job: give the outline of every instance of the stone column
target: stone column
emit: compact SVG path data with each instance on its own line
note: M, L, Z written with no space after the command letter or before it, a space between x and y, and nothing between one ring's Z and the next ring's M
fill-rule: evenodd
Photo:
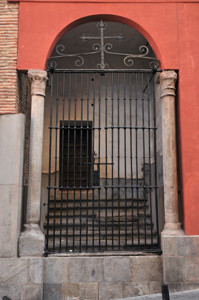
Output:
M45 94L47 75L46 71L40 70L29 70L28 74L31 84L31 120L30 143L29 177L28 191L27 208L26 222L25 227L25 231L21 234L19 244L19 248L20 256L41 256L44 250L44 236L39 227L40 217L41 195L41 180L42 158L43 136L44 110L44 104Z
M162 101L162 120L163 154L163 167L164 189L164 197L165 219L165 225L163 230L162 235L182 235L181 223L179 223L178 198L178 191L177 170L176 147L176 137L175 114L175 85L177 78L177 73L174 71L163 71L160 76L161 95Z

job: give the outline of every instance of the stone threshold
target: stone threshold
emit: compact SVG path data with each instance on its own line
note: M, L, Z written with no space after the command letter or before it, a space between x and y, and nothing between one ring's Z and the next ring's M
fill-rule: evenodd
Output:
M47 256L50 257L94 257L111 256L160 256L160 253L156 252L140 252L122 251L117 251L112 252L107 252L85 253L86 252L79 253L75 253L71 252L67 253L51 253Z

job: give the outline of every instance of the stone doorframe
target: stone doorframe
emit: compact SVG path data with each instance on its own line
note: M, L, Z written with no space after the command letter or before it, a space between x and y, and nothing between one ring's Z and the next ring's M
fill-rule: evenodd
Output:
M31 122L30 145L30 163L27 208L25 230L21 235L19 241L19 256L42 256L44 251L44 236L39 227L40 219L41 191L41 179L42 157L43 135L44 109L45 92L47 77L47 72L42 70L29 70L28 74L31 84ZM165 224L162 236L178 236L184 234L179 223L178 202L177 164L176 153L176 136L175 113L175 102L176 98L175 91L175 86L177 78L177 73L172 70L164 70L160 75L160 81L162 105L162 125L163 145L163 167L164 189Z

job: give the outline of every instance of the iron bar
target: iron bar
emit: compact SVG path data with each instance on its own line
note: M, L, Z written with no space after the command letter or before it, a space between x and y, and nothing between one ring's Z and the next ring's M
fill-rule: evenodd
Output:
M157 238L157 242L159 248L160 246L160 240L159 229L158 206L158 198L157 189L155 189L155 200L156 218L156 222ZM157 186L157 154L156 139L157 141L156 135L156 131L154 131L154 161L155 169L154 173L155 179L155 186ZM152 94L154 106L153 109L154 117L154 127L156 127L156 102L155 98L154 83L153 85Z
M143 89L144 85L144 81L143 74L141 76L141 88L142 110L142 124L143 128L142 133L143 141L142 145L143 151L143 171L144 185L147 185L146 180L146 162L145 145L145 132L144 128L145 122L145 102ZM144 232L145 248L146 246L146 206L147 202L146 195L146 189L143 189L144 201Z
M139 198L139 194L138 179L138 134L137 130L138 124L138 93L137 89L138 85L138 74L136 74L135 83L135 128L136 126L135 133L135 157L136 163L135 161L136 169L136 193L137 199ZM138 238L138 248L140 245L140 231L139 214L139 204L137 201L137 214L138 220L137 224Z
M150 80L151 73L105 72L81 72L53 72L50 77L51 83L50 99L49 150L48 205L46 231L46 252L50 252L119 251L159 251L158 222L158 192L156 145L157 134L155 101L153 87L153 80ZM147 86L144 93L142 87Z
M151 159L151 132L150 128L151 124L151 88L151 77L149 81L149 75L147 75L148 94L148 128L148 143L149 151L148 149L149 157L149 186L152 186L152 176ZM152 201L152 189L149 189L150 213L150 220L151 238L151 244L153 244L153 218Z
M80 135L80 187L82 187L82 161L83 159L82 154L83 156L82 152L83 134L83 106L83 97L84 79L84 74L81 74L81 93L80 98L81 104L81 117L80 128L81 126ZM82 247L82 215L81 217L82 211L82 190L81 188L79 192L80 196L80 229L79 244L80 242L79 249L81 253ZM87 133L88 135L88 130Z
M124 170L125 186L127 185L127 163L126 158L127 158L126 141L126 129L125 131L126 123L126 75L124 72L123 77L123 84L124 88L123 93L123 102L124 108L123 106L124 112ZM127 247L127 189L128 188L124 187L125 195L125 229L125 244Z
M89 181L89 151L88 147L89 141L89 133L87 129L86 134L86 146L87 144L86 151L86 160L87 164L86 173L86 183L87 189L90 186ZM89 79L90 77L88 73L87 76L87 125L86 123L88 129L89 126ZM87 195L86 212L86 250L88 250L88 202L88 189L87 190ZM93 191L93 200L94 198L94 189ZM92 149L94 149L94 147L92 144ZM93 157L93 155L91 159L92 161ZM94 131L93 132L94 134Z
M130 164L131 182L131 191L132 203L133 204L133 192L134 192L133 185L133 155L132 142L133 144L132 135L132 74L129 74L129 114L130 132ZM132 246L134 242L134 224L132 221ZM134 209L132 204L132 206L131 215L131 217L133 217L134 211Z
M139 185L133 184L133 186L129 185L131 186L126 185L128 186L122 185L112 185L114 186L110 185L106 186L104 184L103 188L129 188L133 187L131 188L141 189L145 188L154 189L158 189L159 187L154 185L148 186L150 185L142 185L142 187L138 186L140 185L138 184ZM90 190L101 189L101 186L96 186L94 187L79 187L78 186L78 190L82 189L80 190ZM58 184L57 186L51 185L53 186L47 186L47 189L54 189L52 190L56 189L61 190L60 186ZM63 187L62 190L66 190L67 192L67 190L71 191L77 188L77 187L71 187L65 186L67 187Z
M107 130L106 128L108 124L108 111L107 104L108 100L107 89L107 84L108 77L107 79L107 74L105 74L105 79L104 77L105 83L105 117L105 169L106 167L105 174L105 184L107 187L108 179L108 168L107 170L108 164L108 143ZM107 235L108 231L107 224L108 211L107 210L107 189L105 189L105 201L106 205L105 214L106 234L106 244L105 248L107 251L108 246Z
M75 85L74 103L74 138L74 156L73 160L74 166L74 176L73 174L74 182L74 188L73 211L73 240L72 249L74 252L75 248L75 231L76 213L75 204L76 192L76 188L75 190L76 184L76 137L77 131L76 133L77 109L77 96L78 78L78 74L75 74L75 82L74 87Z
M151 127L143 126L119 126L120 129L130 129L128 130L135 129L139 129L141 130L146 129L152 129L157 130L157 127L153 127L149 126ZM97 129L100 130L101 130L101 127L95 127L97 128L90 126L92 127L84 127L84 130L88 130L88 131L92 129L93 130ZM118 129L118 126L105 126L102 128L107 129ZM68 129L73 129L75 128L77 132L78 130L81 131L82 129L80 125L80 127L76 127L72 126L73 127L67 126ZM62 127L58 126L50 126L47 128L52 129L59 129Z
M57 74L56 77L56 106L55 121L56 128L58 124L58 116L59 98L59 87L58 89L59 83L59 74ZM57 152L57 128L55 131L55 155L54 172L54 186L58 185L57 184L57 157L58 159ZM54 189L54 210L53 227L53 249L55 249L55 226L56 220L55 216L56 212L56 189Z
M107 69L103 70L99 69L66 69L54 69L53 67L53 72L56 73L95 73L99 74L110 73L130 73L135 74L144 73L148 74L151 73L151 69ZM155 72L159 73L163 71L164 70L158 70Z
M98 75L98 111L99 112L98 119L98 127L99 125L98 132L98 162L100 165L101 160L101 156L100 158L101 153L101 149L100 145L101 139L101 77L99 73ZM98 189L98 201L99 205L98 210L99 230L99 250L101 250L101 219L100 202L100 189ZM100 166L99 164L98 166L98 175L100 179ZM93 252L94 250L94 229L93 231ZM93 220L93 226L94 224L94 218ZM94 216L94 212L93 210L93 214Z
M119 249L117 250L120 250L120 77L118 72L117 77L117 119L118 131L117 129L118 137L118 156L117 154L118 162L117 160L118 166L118 237Z
M114 132L113 128L114 122L114 75L112 72L111 77L111 103L112 113L111 117L112 117L111 123L112 127L111 134L111 139L112 145L111 150L111 154L112 172L112 177L111 184L113 187L114 183L114 143ZM114 210L114 206L113 195L114 189L115 188L111 187L112 212L111 211L112 219L112 251L114 248L114 229L113 224Z
M60 134L61 145L60 146L61 153L60 154L60 165L61 163L60 170L61 170L60 175L61 175L60 186L63 187L63 171L64 153L64 121L62 121L62 124L60 124L61 129ZM65 75L66 75L65 73L63 77L62 88L62 120L64 120L65 114ZM60 252L62 248L61 242L62 236L62 226L63 216L62 218L63 212L63 190L61 190L61 204L60 221Z
M70 131L71 107L71 92L72 80L72 76L73 75L69 74L68 83L68 124L69 128L67 130L67 188L69 185L69 170L70 152ZM69 189L67 189L67 197L66 214L66 248L67 252L69 250L68 239L68 205L69 193Z
M48 186L52 185L51 184L51 156L52 138L52 129L50 129L49 132L49 166L48 173L49 171L48 180ZM47 227L46 244L46 250L48 253L49 245L49 228L50 210L49 211L50 204L49 206L50 200L50 189L48 189L48 203L47 220ZM50 88L51 86L50 95L50 126L52 126L52 112L53 94L53 75L54 74L50 73Z

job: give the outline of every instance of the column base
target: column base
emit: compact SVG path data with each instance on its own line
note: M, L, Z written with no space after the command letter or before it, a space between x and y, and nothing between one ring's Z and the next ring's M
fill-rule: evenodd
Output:
M45 238L43 233L42 233L38 224L26 224L25 227L25 231L21 233L19 240L19 256L22 257L33 256L40 257L43 255L44 251L44 246Z
M162 236L181 236L185 235L185 234L181 227L181 223L166 223L162 232L161 233Z

